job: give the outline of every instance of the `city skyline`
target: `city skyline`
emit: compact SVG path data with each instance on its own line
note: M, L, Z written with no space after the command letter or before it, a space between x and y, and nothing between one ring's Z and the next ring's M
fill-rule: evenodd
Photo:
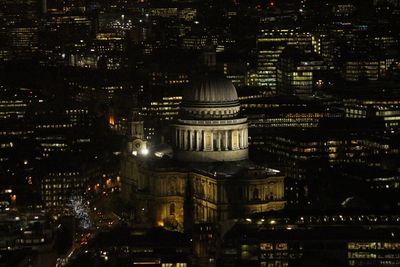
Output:
M337 1L295 0L243 1L207 0L140 0L136 1L118 0L0 0L0 226L0 266L154 266L167 267L208 266L399 266L400 170L400 0L345 0Z

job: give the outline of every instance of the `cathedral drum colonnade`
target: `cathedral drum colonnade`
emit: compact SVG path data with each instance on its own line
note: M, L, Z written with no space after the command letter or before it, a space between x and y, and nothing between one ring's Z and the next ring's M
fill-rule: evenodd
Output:
M240 105L236 90L232 83L222 75L213 72L209 72L200 79L194 79L184 91L180 117L177 122L173 127L175 140L174 145L175 151L174 155L178 160L194 162L233 161L244 160L248 158L248 129L247 118L240 115Z

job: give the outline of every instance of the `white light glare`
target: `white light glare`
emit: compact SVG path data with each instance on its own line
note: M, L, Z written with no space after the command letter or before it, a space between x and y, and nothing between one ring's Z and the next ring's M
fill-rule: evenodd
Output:
M148 155L149 151L147 148L145 148L141 150L141 154L144 155Z

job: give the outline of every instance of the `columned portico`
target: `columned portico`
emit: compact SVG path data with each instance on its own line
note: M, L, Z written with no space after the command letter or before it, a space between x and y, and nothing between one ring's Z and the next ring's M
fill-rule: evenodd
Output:
M174 126L178 128L175 130L176 150L176 155L180 160L187 161L191 161L195 158L199 158L203 157L207 162L209 158L206 154L207 153L213 154L212 158L220 158L224 161L239 160L247 158L248 143L247 142L247 122L245 118L243 119L234 120L235 124L227 125L227 121L219 120L216 126L207 125L206 123L203 125L198 125L194 122L190 125L180 124ZM183 158L180 157L181 151L186 151ZM221 153L222 157L217 156L216 153Z

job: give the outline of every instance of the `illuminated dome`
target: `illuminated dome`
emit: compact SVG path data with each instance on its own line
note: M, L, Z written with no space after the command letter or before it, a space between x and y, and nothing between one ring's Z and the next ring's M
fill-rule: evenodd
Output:
M238 98L236 90L232 82L223 76L216 73L211 72L206 74L200 78L194 79L184 91L183 102L187 104L209 104L213 105L226 104L230 103L233 104L238 104Z
M236 117L239 115L240 105L236 89L230 80L222 75L215 72L208 72L200 77L194 78L190 84L185 88L181 108L181 118L201 118L205 119L228 118Z
M174 135L174 157L180 161L199 162L234 161L244 160L248 158L248 129L247 118L240 115L240 105L236 90L232 83L221 74L214 72L207 72L199 78L193 79L191 83L185 89L179 117L175 125L173 125Z

